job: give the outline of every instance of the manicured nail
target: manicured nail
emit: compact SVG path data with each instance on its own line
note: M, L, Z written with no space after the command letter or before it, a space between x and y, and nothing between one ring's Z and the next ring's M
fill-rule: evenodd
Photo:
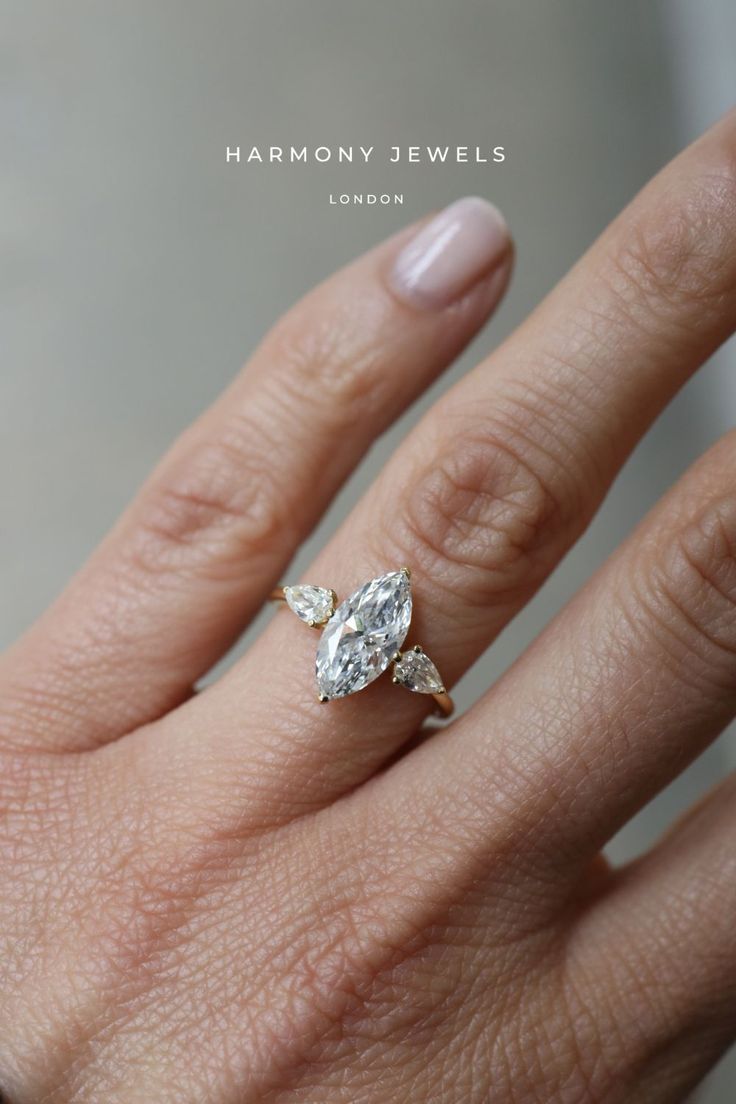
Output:
M390 281L396 294L411 305L434 309L445 307L471 288L477 281L491 272L508 252L509 236L505 220L496 207L482 198L467 197L454 202L442 211L405 246L396 259Z

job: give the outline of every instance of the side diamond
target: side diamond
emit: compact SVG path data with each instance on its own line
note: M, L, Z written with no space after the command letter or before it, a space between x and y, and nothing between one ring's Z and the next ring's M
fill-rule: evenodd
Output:
M394 680L414 692L427 694L444 693L445 691L440 675L435 665L418 646L413 649L404 653L394 666L393 671Z
M302 620L308 624L313 625L323 624L331 617L335 609L336 597L333 591L313 585L284 586L283 591L285 600L290 609Z

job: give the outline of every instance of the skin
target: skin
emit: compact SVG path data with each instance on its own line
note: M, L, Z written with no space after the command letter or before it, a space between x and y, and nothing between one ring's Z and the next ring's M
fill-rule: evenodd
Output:
M357 696L319 706L313 688L314 635L283 611L227 674L195 696L191 689L247 625L340 484L383 428L452 360L494 307L510 274L511 256L450 308L434 311L410 308L393 294L387 274L409 230L318 287L279 322L230 389L174 446L117 526L60 599L0 662L0 1087L9 1104L137 1103L289 1104L670 1102L683 1100L734 1038L736 1026L736 815L730 778L643 858L614 871L600 854L608 838L715 737L736 712L736 438L730 434L699 461L513 667L471 710L438 733L420 734L428 702L381 680ZM343 594L382 571L410 563L416 607L413 629L451 686L521 608L583 530L627 455L664 405L736 325L736 115L730 115L654 179L516 333L431 408L306 576Z

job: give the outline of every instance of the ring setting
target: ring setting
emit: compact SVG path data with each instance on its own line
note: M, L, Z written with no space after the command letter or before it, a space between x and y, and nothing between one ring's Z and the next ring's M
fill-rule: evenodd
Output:
M392 681L414 692L430 695L440 716L449 716L454 707L435 665L418 643L402 653L401 648L408 634L413 606L410 569L405 567L369 580L341 602L333 590L309 584L277 587L271 594L272 600L281 601L301 620L311 627L321 628L315 663L318 698L324 702L347 696L366 687L392 665Z

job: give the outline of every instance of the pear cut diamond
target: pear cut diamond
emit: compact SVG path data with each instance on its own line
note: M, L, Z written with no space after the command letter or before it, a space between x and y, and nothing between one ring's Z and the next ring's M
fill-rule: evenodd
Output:
M385 671L406 637L411 619L412 597L408 571L402 570L378 577L363 585L340 604L322 632L316 656L316 673L319 695L323 700L342 697L362 689Z
M336 600L334 592L323 587L308 585L287 586L283 588L284 599L291 610L302 620L311 625L317 625L326 622L333 614Z
M445 693L444 687L436 666L420 648L416 647L402 655L400 660L395 663L393 670L393 676L395 680L414 692L429 694Z

